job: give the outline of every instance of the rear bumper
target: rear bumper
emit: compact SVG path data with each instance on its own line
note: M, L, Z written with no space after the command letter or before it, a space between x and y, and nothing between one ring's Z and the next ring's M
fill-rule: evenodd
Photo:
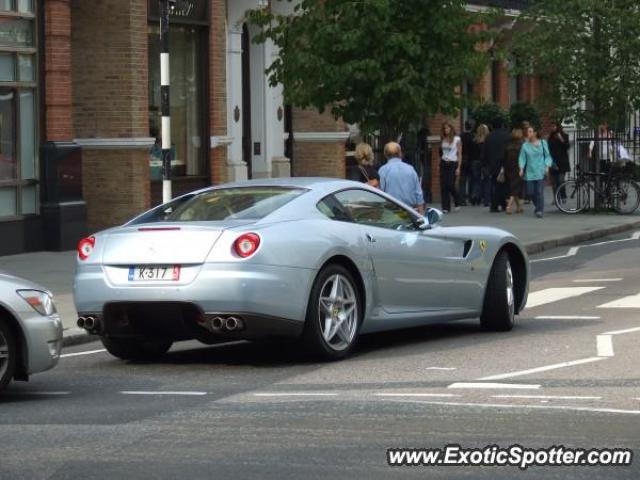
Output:
M79 315L93 314L102 315L109 304L152 304L173 303L191 305L204 314L237 314L247 318L246 334L256 332L267 333L271 330L279 331L283 328L288 331L295 331L302 327L295 327L296 323L302 325L306 315L308 297L315 274L314 270L275 266L252 265L248 263L212 264L203 264L193 281L185 285L158 284L114 285L100 265L79 265L74 284L74 301ZM233 332L233 336L245 338L239 332Z

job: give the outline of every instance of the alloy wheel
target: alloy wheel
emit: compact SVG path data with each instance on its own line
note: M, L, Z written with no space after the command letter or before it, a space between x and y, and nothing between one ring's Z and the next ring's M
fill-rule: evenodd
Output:
M358 302L354 287L346 276L339 274L334 274L326 280L320 291L318 314L321 332L325 342L332 350L339 351L347 349L353 341L358 327Z

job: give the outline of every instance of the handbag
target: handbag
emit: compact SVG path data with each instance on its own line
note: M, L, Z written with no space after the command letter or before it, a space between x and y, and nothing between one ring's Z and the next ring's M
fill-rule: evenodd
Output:
M504 167L503 169L502 167L496 178L496 181L499 183L505 183L506 178L505 177Z

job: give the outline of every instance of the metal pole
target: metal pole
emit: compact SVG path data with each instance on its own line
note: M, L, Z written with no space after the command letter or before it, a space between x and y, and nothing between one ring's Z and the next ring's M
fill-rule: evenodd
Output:
M171 131L170 108L170 73L169 50L169 0L159 0L160 14L160 49L161 103L161 111L162 165L163 179L162 198L162 202L166 203L170 201L172 197L171 172Z

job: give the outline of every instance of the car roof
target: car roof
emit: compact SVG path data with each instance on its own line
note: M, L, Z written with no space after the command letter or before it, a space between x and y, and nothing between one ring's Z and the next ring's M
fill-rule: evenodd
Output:
M206 188L199 191L202 192L224 188L248 187L255 186L275 186L297 188L303 188L318 191L329 191L356 186L362 186L362 183L336 178L314 177L288 177L286 178L277 178L255 179L230 183L221 184Z

